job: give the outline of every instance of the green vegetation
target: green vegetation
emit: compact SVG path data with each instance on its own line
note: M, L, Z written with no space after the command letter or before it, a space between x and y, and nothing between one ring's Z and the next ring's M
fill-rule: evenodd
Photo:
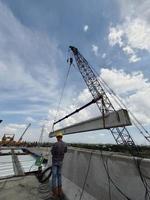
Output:
M96 150L106 151L113 152L118 152L119 154L130 155L132 154L130 152L134 149L129 149L129 147L124 145L108 144L90 144L74 143L68 143L68 146L80 148ZM47 142L40 143L36 142L22 142L22 145L20 146L29 147L50 147L54 144L53 143ZM137 146L138 149L141 157L150 158L150 146L143 145L139 146L141 145ZM8 146L12 146L14 145L10 145Z
M130 155L130 149L131 151L133 150L128 148L130 147L123 145L107 144L70 144L70 146L80 148L90 149L97 150L108 151L113 152L117 152L121 154ZM142 146L137 146L138 150L139 150L140 156L148 158L150 158L150 146L144 146L140 145Z

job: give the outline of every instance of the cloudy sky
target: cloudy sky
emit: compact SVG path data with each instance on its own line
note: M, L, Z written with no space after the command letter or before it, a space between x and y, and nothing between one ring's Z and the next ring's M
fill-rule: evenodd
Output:
M150 65L150 0L106 0L102 1L96 0L91 1L87 0L78 1L66 0L0 0L0 86L1 94L0 103L2 124L1 125L0 138L5 133L14 133L17 140L29 122L33 123L23 139L30 141L38 141L41 132L41 128L45 123L44 141L49 141L48 136L54 118L59 119L77 108L85 104L92 99L78 70L74 67L71 68L58 113L57 112L58 105L68 69L67 61L68 47L70 45L76 46L98 73L107 83L123 100L126 105L145 126L150 131ZM114 141L111 135L108 131L97 132L66 136L65 141L73 142L112 143ZM65 121L64 120L63 125L67 125L99 115L99 112L94 105ZM146 144L145 140L132 126L129 129L134 140L140 144Z

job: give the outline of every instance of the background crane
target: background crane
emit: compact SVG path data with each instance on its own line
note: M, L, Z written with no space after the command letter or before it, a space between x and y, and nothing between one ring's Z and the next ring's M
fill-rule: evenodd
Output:
M3 146L13 145L14 141L15 134L4 134L2 138L2 141L1 142Z
M23 132L17 143L20 144L24 135L28 129L31 125L31 124L30 122Z
M43 125L41 131L41 133L39 139L39 143L38 141L40 147L40 145L41 145L43 141L43 137L45 126L46 125Z

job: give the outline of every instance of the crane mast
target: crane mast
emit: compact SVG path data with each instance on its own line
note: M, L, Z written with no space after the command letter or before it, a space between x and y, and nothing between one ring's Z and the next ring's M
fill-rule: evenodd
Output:
M39 140L39 146L40 144L41 143L43 142L43 137L45 125L42 126L40 137Z
M77 66L88 88L90 92L94 99L99 99L96 103L102 115L103 119L103 124L105 128L105 115L111 112L114 112L115 110L115 109L104 90L96 76L90 66L86 59L83 57L76 47L71 46L68 48L70 48L73 54L76 61ZM136 146L129 132L125 126L122 127L110 128L109 129L117 144L122 144L130 146L133 148L136 147ZM69 60L71 66L72 62L73 64L73 59L71 56Z

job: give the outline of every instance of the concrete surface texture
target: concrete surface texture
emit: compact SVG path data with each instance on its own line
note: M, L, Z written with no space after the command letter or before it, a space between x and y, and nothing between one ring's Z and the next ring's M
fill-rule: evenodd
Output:
M110 152L103 152L99 151L89 150L74 148L68 148L68 151L65 156L63 166L63 189L67 199L72 200L123 200L127 199L134 200L145 200L145 195L147 195L146 188L150 188L150 173L149 169L150 165L150 159L139 159L129 156L120 155L116 153ZM46 153L44 148L40 150ZM51 158L49 161L49 165L51 165ZM50 148L47 152L50 152ZM143 178L144 184L142 181Z
M77 149L69 149L65 157L63 167L63 188L66 195L68 199L73 200L110 200L122 200L126 199L137 200L145 200L146 189L140 177L140 171L142 174L142 176L148 185L150 185L150 173L149 169L150 165L150 160L146 159L140 160L137 162L136 158L129 157L115 154L116 153L92 151Z
M34 175L28 175L30 176L25 176L16 178L16 177L9 179L1 180L0 183L0 200L41 200L54 200L51 196L51 191L52 187L51 184L51 180L45 183L39 183ZM67 200L64 194L61 198L54 199L57 200Z
M25 176L21 177L9 179L6 179L0 182L0 200L35 200L41 200L41 198L38 191L39 184L35 176Z

